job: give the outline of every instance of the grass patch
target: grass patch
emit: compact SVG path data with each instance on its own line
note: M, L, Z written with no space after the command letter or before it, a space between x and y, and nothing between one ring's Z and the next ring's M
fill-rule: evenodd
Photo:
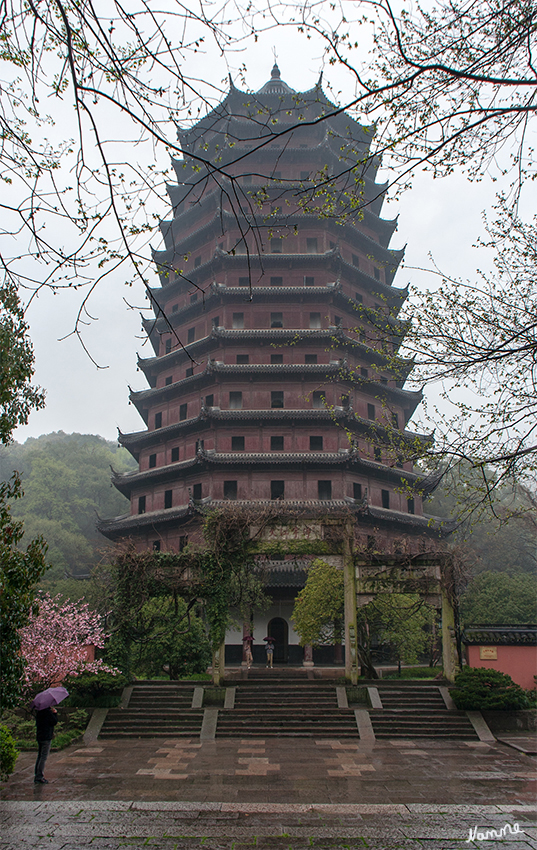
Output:
M204 707L211 706L223 707L225 698L226 689L223 687L219 688L204 688L203 705Z
M212 675L207 673L193 673L183 677L178 681L212 681Z
M52 750L61 750L82 736L87 726L90 713L80 708L58 708L60 718L55 728L55 736L52 741ZM15 740L18 751L37 750L37 742L35 736L35 720L29 716L28 712L20 713L10 712L3 715L2 722L7 726Z
M400 674L396 671L384 674L382 678L385 679L433 679L444 672L440 668L434 667L414 667L412 668L403 668Z
M365 705L369 705L369 701L367 689L366 687L351 686L346 688L347 698L349 705L356 704Z

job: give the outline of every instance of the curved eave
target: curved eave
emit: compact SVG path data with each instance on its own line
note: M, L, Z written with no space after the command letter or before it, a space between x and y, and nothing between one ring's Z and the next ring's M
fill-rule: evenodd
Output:
M198 373L163 387L130 392L129 399L139 410L142 403L157 404L177 395L179 390L184 392L193 388L199 384L206 385L214 379L222 378L241 379L245 380L257 377L261 380L268 380L276 378L287 381L300 380L307 377L313 382L327 381L333 384L340 383L346 386L357 386L367 392L383 399L395 401L401 404L419 404L422 398L422 393L392 387L356 377L346 368L341 365L305 364L292 365L282 364L226 364L212 363Z
M371 527L381 525L411 532L420 531L427 535L443 537L450 533L447 521L434 517L422 517L373 507L362 502L358 503L351 499L343 500L285 500L277 502L278 512L284 520L286 514L308 516L324 516L328 514L332 517L354 515L356 523ZM171 525L181 525L190 520L199 510L216 509L230 506L230 501L206 499L197 507L191 504L169 509L141 514L120 516L109 520L98 519L97 528L105 536L112 540L136 535L137 532L151 529L156 531L160 528ZM232 502L233 506L251 509L254 505L260 509L267 508L274 510L276 502L269 500L238 500Z
M167 264L161 272L161 286L150 289L151 299L158 304L164 305L168 299L181 295L192 287L203 287L216 281L217 276L225 271L233 271L238 267L241 272L249 262L253 278L257 281L260 270L269 275L270 270L284 266L287 271L293 268L309 268L314 260L315 265L336 276L340 276L343 271L348 279L373 297L381 298L389 307L399 309L408 295L408 288L395 288L389 283L384 283L361 269L343 260L337 248L321 254L280 253L259 255L255 254L231 254L217 249L212 258L205 263L193 269L187 274L177 277L173 268L173 256L171 251ZM399 263L404 252L403 248L399 259L389 256L390 272L388 276L393 280L396 267L392 261Z
M163 317L143 318L143 328L148 335L169 333L171 327L176 328L184 323L192 321L200 317L206 312L224 303L260 303L287 302L298 303L320 300L332 303L351 317L374 325L379 315L375 308L367 307L341 292L341 280L329 282L321 286L273 286L258 284L255 280L251 287L234 286L213 282L208 292L200 293L198 300L167 316L166 321ZM406 325L389 312L383 319L389 326L386 330L397 334L401 339ZM390 309L398 310L408 295L408 289L391 289ZM159 305L158 301L152 305L156 313L159 306L163 310L166 304ZM163 294L161 290L157 290L157 294Z
M137 366L146 374L160 373L173 366L191 359L195 361L212 349L221 341L242 344L259 344L264 342L283 345L291 343L296 346L303 344L328 344L334 349L352 348L371 364L381 369L389 360L367 345L348 336L340 328L317 329L227 329L220 327L211 331L209 335L165 355L138 359ZM418 393L414 393L417 398L422 396Z
M418 474L402 470L365 459L356 452L346 451L336 453L316 452L286 453L287 452L251 453L240 452L228 453L206 452L200 450L193 458L180 462L139 472L125 473L115 473L112 478L113 485L125 496L129 497L133 489L146 484L156 485L182 478L195 472L196 474L214 469L231 467L236 471L254 468L262 471L277 468L289 470L308 468L315 469L342 468L374 476L376 479L389 481L402 487L408 485L418 488L422 477Z

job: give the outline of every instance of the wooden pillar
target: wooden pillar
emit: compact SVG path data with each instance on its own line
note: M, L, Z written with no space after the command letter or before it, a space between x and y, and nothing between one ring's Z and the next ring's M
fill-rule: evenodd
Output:
M455 676L460 669L459 666L455 633L455 621L453 608L446 592L442 589L442 645L443 667L445 677L450 681L454 681Z
M357 609L356 586L356 575L353 554L353 525L351 521L347 521L344 526L343 545L344 596L345 632L345 645L346 649L345 660L345 674L352 684L356 684L358 679L357 632Z

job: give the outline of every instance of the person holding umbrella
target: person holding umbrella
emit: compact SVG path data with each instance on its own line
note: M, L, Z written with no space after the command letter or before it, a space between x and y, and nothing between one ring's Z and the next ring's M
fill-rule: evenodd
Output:
M245 660L247 665L247 669L251 669L250 668L253 662L253 656L251 647L254 640L252 636L246 636L243 638L244 646L244 650Z
M34 784L48 784L48 780L44 776L44 767L49 754L54 733L54 728L58 720L56 706L68 696L68 691L62 687L56 687L40 692L34 699L30 708L35 712L36 728L36 737L38 744L38 752L34 775Z
M269 636L265 636L264 641L266 642L266 646L267 668L273 668L274 641L274 638Z

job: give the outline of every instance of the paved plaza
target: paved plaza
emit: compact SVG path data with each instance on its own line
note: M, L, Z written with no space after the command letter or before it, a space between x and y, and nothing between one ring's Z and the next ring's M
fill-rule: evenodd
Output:
M14 776L2 788L0 850L80 850L147 846L169 850L190 850L195 847L235 850L254 846L298 850L305 848L369 848L375 850L460 850L467 847L496 848L501 845L512 850L537 849L535 758L500 743L392 740L369 743L345 740L309 739L225 739L206 742L179 738L97 741L88 746L77 744L50 756L46 771L50 785L33 786L34 753L21 753Z

